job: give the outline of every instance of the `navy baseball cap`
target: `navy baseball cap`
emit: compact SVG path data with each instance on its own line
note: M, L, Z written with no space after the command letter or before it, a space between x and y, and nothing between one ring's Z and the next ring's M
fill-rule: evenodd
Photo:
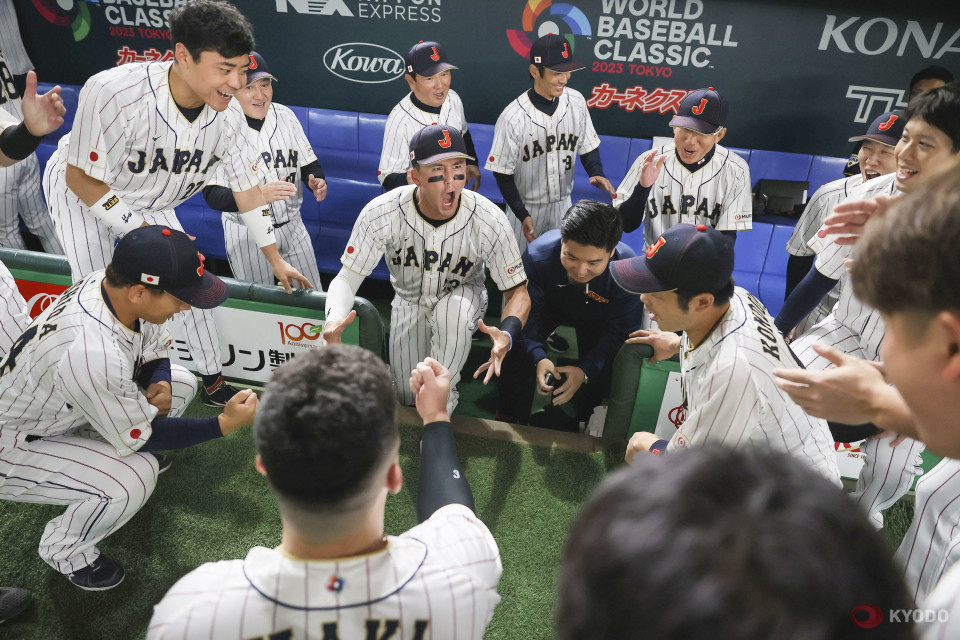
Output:
M430 77L449 69L457 69L457 67L450 63L443 47L435 41L420 41L411 48L404 57L406 73Z
M646 249L645 255L610 262L610 271L613 278L620 287L629 293L638 294L677 290L687 294L713 293L724 288L730 281L734 265L733 243L720 232L707 225L678 224L665 231L656 242Z
M565 37L555 34L548 34L539 38L532 44L530 52L530 63L543 66L555 72L571 72L585 68L585 65L573 59L571 45Z
M849 138L850 142L865 140L872 140L888 146L896 146L900 139L906 123L906 119L902 110L894 110L882 114L872 121L866 133L862 135Z
M165 226L153 225L132 230L120 239L115 248L111 264L117 273L133 283L141 283L159 288L194 307L204 309L214 308L224 302L228 295L225 283L204 268L204 259L188 236L181 231L171 229Z
M682 101L677 113L668 124L672 127L681 127L705 134L712 134L725 125L728 109L726 100L712 87L692 91L686 95Z
M268 77L274 80L278 80L270 72L268 67L261 54L253 51L250 55L250 62L246 72L246 84L248 85L257 80L264 77Z
M430 164L444 159L460 157L471 160L474 158L468 154L462 134L457 128L443 124L425 126L412 137L410 144L410 159L420 164Z

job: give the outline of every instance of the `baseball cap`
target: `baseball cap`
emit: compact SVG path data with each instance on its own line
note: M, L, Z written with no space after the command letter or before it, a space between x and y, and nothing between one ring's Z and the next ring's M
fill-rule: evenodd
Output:
M896 146L899 141L905 127L906 119L902 110L893 110L882 114L872 121L866 133L862 135L849 138L850 142L865 140L872 140L888 146Z
M257 80L264 77L268 77L276 81L277 79L271 74L267 65L261 54L253 51L250 55L250 63L246 72L246 84L248 85Z
M573 59L570 45L565 37L555 34L547 34L537 39L532 45L530 51L530 62L537 65L541 65L555 72L571 72L585 68L585 65Z
M443 124L425 126L412 137L410 144L410 159L420 164L429 164L449 158L460 157L473 160L473 157L468 154L464 140L460 131L454 127Z
M725 99L712 87L694 90L687 94L682 101L677 113L669 122L669 126L690 129L703 134L713 134L725 124L728 109Z
M115 247L112 264L117 273L132 282L156 286L195 308L208 309L219 305L228 297L225 282L204 269L203 258L189 237L181 231L158 225L136 228L123 236Z
M611 274L616 283L627 292L637 294L677 290L687 293L713 293L727 286L731 278L734 265L734 252L732 243L720 232L707 225L678 224L665 231L655 243L651 245L642 256L610 262Z
M445 70L458 68L449 62L444 49L440 44L434 41L420 41L411 48L404 57L405 66L407 73L420 75L426 77L431 77Z

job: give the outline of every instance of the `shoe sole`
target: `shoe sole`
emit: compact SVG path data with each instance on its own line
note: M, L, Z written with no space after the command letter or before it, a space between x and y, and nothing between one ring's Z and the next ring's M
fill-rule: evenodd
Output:
M227 403L219 403L211 399L201 399L201 403L205 406L213 408L220 408L224 407Z
M70 580L71 584L83 590L88 591L105 591L114 588L123 582L125 575L121 576L120 580L113 584L108 586L98 587L93 587L83 586L73 582L74 581Z

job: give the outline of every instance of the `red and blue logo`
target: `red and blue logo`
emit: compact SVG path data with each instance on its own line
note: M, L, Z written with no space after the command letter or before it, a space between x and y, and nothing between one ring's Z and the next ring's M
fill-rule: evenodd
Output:
M592 30L586 15L578 8L566 3L554 3L550 0L527 0L522 17L522 29L507 29L507 36L511 47L524 58L528 58L533 41L542 36L551 33L563 34L573 49L573 35L592 36ZM559 23L563 23L566 28L562 29Z

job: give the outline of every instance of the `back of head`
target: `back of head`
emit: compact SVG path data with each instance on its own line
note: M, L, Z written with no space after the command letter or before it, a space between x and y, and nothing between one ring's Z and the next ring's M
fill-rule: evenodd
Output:
M960 82L952 82L941 87L930 90L922 94L912 101L905 111L907 122L915 118L919 118L940 130L951 139L954 153L960 152Z
M377 473L397 446L399 435L395 417L396 400L391 377L385 364L369 350L349 345L330 345L298 356L277 368L266 386L257 412L253 433L270 484L279 496L301 508L333 511L352 510L379 478Z
M203 51L215 51L227 59L248 54L254 49L253 27L237 8L227 2L219 0L192 0L187 3L172 10L169 17L170 32L172 44L183 43L193 59L198 60Z
M913 607L883 540L858 510L837 488L793 458L770 450L707 449L677 452L666 460L648 455L604 481L575 522L564 553L557 618L559 639L611 640L641 637L653 640L783 640L852 638L860 631L851 614L858 605L869 604L884 610ZM876 638L912 638L911 624L897 624Z
M560 224L561 236L564 241L573 241L581 245L596 247L611 251L616 247L622 236L622 222L619 212L611 205L589 200L580 200L572 205L565 214Z
M927 80L940 80L947 84L954 81L954 76L949 70L942 66L938 65L931 65L917 72L911 79L909 87L909 93L913 94L913 90L917 83Z

